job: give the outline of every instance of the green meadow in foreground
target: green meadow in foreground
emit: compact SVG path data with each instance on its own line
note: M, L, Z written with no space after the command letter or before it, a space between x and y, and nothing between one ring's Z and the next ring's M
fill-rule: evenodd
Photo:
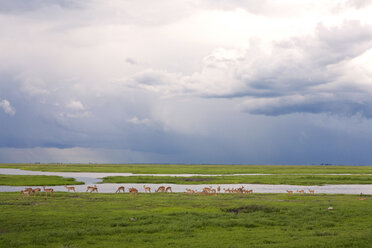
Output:
M372 166L300 166L256 165L200 165L170 164L0 164L0 168L16 168L26 170L64 172L116 172L142 174L247 174L252 173L275 174L342 174L346 173L355 174L372 174Z
M227 247L236 248L273 247L294 248L305 247L330 248L353 247L357 248L372 247L372 199L369 195L362 202L357 195L305 195L265 194L241 195L237 194L201 195L190 195L179 193L157 194L140 194L136 197L125 194L113 194L61 193L57 192L54 197L35 197L23 198L17 193L0 193L0 247L48 247L52 248L103 247L144 247L186 247L209 248ZM334 210L327 210L331 206Z
M159 183L182 184L276 184L299 185L313 185L336 184L372 184L372 176L364 175L253 175L251 176L209 176L181 177L159 176L131 176L127 177L119 176L112 176L103 178L103 183Z
M73 178L66 178L58 176L54 176L32 175L1 175L0 173L0 185L17 186L34 186L49 185L53 186L60 185L74 185L83 184L85 183L77 181Z

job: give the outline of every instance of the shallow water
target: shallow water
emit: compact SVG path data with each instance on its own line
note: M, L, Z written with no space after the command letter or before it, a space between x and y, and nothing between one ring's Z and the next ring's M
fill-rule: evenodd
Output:
M221 193L224 193L223 189L232 188L237 188L242 186L246 189L253 189L253 193L286 193L286 190L291 190L295 191L303 189L307 194L309 189L315 190L315 193L340 194L372 194L372 185L335 185L313 186L282 185L254 184L225 184L213 185L209 184L197 185L187 185L165 184L146 184L146 186L151 188L152 194L159 186L172 187L172 192L185 192L186 188L189 189L200 191L205 187L211 187L217 190L217 186L221 186ZM120 185L125 187L125 192L128 192L128 188L132 187L137 188L139 192L145 192L144 187L143 189L144 184L97 184L99 194L100 193L114 193ZM22 190L28 186L0 186L0 192L14 192ZM86 192L87 185L75 185L76 192ZM52 188L56 191L62 191L67 192L67 189L63 186L48 186L48 188ZM31 186L34 188L37 186Z
M224 188L237 188L242 186L247 189L253 189L254 192L259 193L286 193L286 190L291 190L295 191L303 189L308 192L309 189L313 189L317 193L340 194L372 194L372 185L335 185L313 186L278 185L260 184L224 184L214 185L210 184L194 185L162 184L147 184L145 185L151 187L153 193L160 185L172 188L173 192L185 192L186 188L194 190L200 191L205 187L211 187L215 189L220 185L222 194ZM180 174L143 174L121 173L98 173L76 172L52 172L30 171L15 169L0 168L0 174L13 175L51 175L74 178L78 181L82 181L86 185L74 185L77 192L85 192L88 185L92 185L101 182L103 177L112 176L182 176L186 177L195 176L220 176L222 175ZM119 186L124 186L127 193L129 187L136 187L140 192L144 192L143 184L136 184L97 184L99 193L114 193ZM0 186L0 192L13 192L23 190L26 186ZM56 191L67 191L64 186L53 186L52 188ZM232 174L223 176L244 175L274 175L272 174ZM350 174L315 174L318 175L352 175ZM307 175L305 174L297 174L300 175Z

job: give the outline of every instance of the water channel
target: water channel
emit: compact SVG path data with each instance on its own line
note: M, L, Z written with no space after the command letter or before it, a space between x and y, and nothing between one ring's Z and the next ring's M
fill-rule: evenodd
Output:
M151 187L151 191L154 192L159 186L172 187L172 192L185 192L186 188L189 189L200 191L205 187L211 187L216 189L219 185L221 188L221 192L225 192L222 189L243 187L246 189L253 189L253 192L260 193L286 193L286 190L291 190L295 191L303 189L308 192L309 189L315 190L316 193L339 194L372 194L372 185L359 185L354 184L346 185L334 185L312 186L290 185L251 184L221 184L217 185L209 184L190 185L170 184L146 184L147 187ZM112 176L181 176L185 177L198 176L223 176L221 175L191 174L143 174L121 173L105 173L71 172L52 172L30 171L15 169L10 169L0 168L0 174L9 175L39 175L58 176L75 178L77 181L81 181L85 183L84 185L73 185L76 189L77 192L86 192L87 186L97 184L99 193L114 193L119 186L124 186L127 193L129 187L133 187L137 188L139 192L145 192L143 183L139 184L134 183L128 184L113 184L109 183L105 184L99 184L102 180L103 177ZM15 192L21 190L28 186L0 186L0 192ZM51 186L56 191L67 191L64 186ZM272 174L232 174L229 176L240 175L274 175ZM352 175L350 174L315 174L318 175ZM308 174L296 174L299 175L310 175Z

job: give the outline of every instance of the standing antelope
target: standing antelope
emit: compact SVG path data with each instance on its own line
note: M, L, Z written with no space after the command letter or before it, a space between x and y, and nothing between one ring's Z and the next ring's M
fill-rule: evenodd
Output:
M129 191L130 195L135 194L135 196L138 196L138 190L135 188L129 188Z
M76 192L75 189L76 188L72 186L68 186L64 185L64 186L68 191L69 193L71 189L73 191Z
M171 187L167 187L165 191L165 192L169 192L168 191L172 192L172 188Z
M310 189L309 190L308 189L309 193L314 195L315 193L315 191Z
M47 186L43 186L43 188L46 194L46 198L48 196L48 192L52 197L54 192L53 188L47 188L49 189L45 188Z
M144 184L143 188L145 189L145 192L151 193L151 188L150 187L146 187Z
M86 191L87 193L90 189L90 193L95 192L99 193L98 192L98 189L96 185L92 186L88 186Z
M36 189L32 189L32 194L34 194L34 198L41 190L40 188L34 188Z
M305 191L303 190L297 190L297 192L301 194L305 194Z
M288 194L289 195L293 194L293 191L291 190L286 190Z
M119 186L115 193L120 193L120 191L126 192L125 191L125 187L124 186L120 186L120 188Z
M155 192L165 192L165 187L164 186L160 186Z
M219 185L217 188L217 192L220 193L221 187Z

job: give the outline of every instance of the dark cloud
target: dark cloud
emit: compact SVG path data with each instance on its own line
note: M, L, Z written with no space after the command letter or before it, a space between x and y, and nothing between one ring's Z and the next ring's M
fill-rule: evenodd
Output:
M6 13L34 11L42 8L56 6L62 8L75 8L79 6L84 1L76 0L21 0L10 0L12 1L4 0L0 0L0 13Z
M126 58L126 60L125 61L130 64L135 65L139 64L138 63L137 61L131 58Z

